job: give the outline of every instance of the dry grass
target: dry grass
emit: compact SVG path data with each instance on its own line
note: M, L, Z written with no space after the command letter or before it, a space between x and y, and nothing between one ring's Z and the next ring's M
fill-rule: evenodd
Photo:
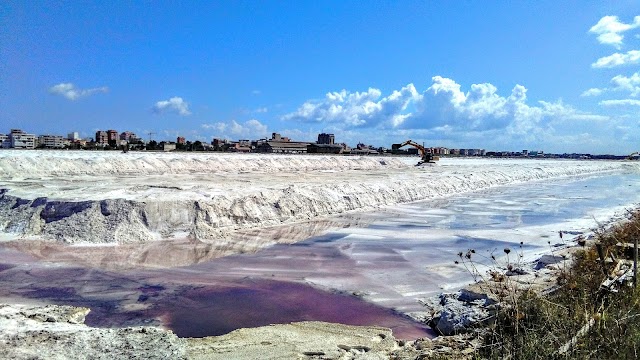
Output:
M575 358L582 359L637 359L640 351L640 290L625 285L616 293L601 290L600 285L605 278L595 247L587 247L574 253L572 265L560 271L557 280L559 289L552 294L544 297L535 291L516 290L507 283L504 288L510 295L502 296L502 304L494 326L487 331L483 345L477 354L478 358L545 359ZM618 258L622 257L615 245L619 242L633 242L633 238L640 238L640 212L629 212L629 221L606 230L596 231L596 238L607 254L612 254ZM558 351L573 338L582 329L586 331L564 352ZM589 322L593 326L585 327Z

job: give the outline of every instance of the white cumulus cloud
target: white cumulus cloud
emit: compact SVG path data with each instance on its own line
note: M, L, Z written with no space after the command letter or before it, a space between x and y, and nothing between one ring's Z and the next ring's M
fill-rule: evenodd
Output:
M589 32L596 34L598 41L602 44L612 45L617 48L621 47L624 36L622 33L635 28L640 27L640 16L635 16L632 23L627 24L620 21L617 16L604 16L595 25L590 28Z
M614 76L611 81L612 85L612 90L621 91L628 91L632 97L640 96L640 72L637 72L629 77L621 75Z
M610 82L612 86L605 88L592 88L582 93L581 96L598 96L606 92L628 92L629 96L636 97L640 95L640 72L636 72L630 76L618 75L612 78Z
M63 96L68 99L74 101L82 97L86 97L98 93L105 93L109 91L109 88L105 86L96 88L86 89L81 89L77 88L74 84L70 83L60 83L49 88L50 93Z
M162 100L157 102L153 107L153 111L156 113L173 112L183 116L191 115L189 108L189 104L180 97L173 97L168 100Z
M640 63L640 50L631 50L626 53L615 53L609 56L604 57L600 58L594 63L592 65L593 68L611 68L619 66L630 65L636 64Z
M579 145L585 148L594 143L574 134L581 130L584 134L592 133L594 128L602 129L604 125L611 123L611 117L582 111L560 101L539 101L530 105L527 95L527 89L522 85L515 85L508 94L502 95L497 87L490 83L474 84L465 89L453 79L435 75L426 89L421 92L412 84L384 95L379 89L372 88L365 92L352 92L345 90L329 93L321 100L306 101L294 112L282 118L294 122L303 122L323 131L327 128L344 138L357 141L389 143L409 138L416 140L421 139L432 146L465 147L509 148L514 145L516 150L524 146L535 148L554 140L558 144L573 137L583 142Z
M527 104L527 89L521 85L515 85L508 96L501 96L494 85L489 83L473 84L467 92L462 90L462 86L452 79L434 75L431 85L420 94L412 83L385 96L377 89L371 88L365 92L350 92L345 90L329 93L321 100L304 102L295 112L285 115L282 119L315 123L332 124L345 130L357 128L361 129L368 128L387 130L396 130L421 129L433 131L437 129L447 129L447 133L505 131L515 134L533 136L536 131L542 128L551 127L552 123L601 120L606 117L581 112L561 102L540 102L536 106Z
M370 88L365 92L350 92L346 90L327 93L324 99L308 101L301 105L295 112L285 115L282 119L310 122L339 122L353 127L360 126L367 127L374 126L381 123L397 121L397 116L410 117L411 113L405 113L410 103L416 101L420 96L412 83L399 90L395 90L388 97L383 97L380 89Z

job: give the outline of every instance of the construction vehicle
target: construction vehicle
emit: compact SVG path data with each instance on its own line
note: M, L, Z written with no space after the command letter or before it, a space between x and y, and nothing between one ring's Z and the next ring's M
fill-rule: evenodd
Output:
M422 160L418 162L417 166L427 163L431 163L432 164L440 158L433 155L430 150L425 149L425 147L411 140L408 140L404 142L399 144L392 144L392 151L398 150L403 147L408 145L418 149Z

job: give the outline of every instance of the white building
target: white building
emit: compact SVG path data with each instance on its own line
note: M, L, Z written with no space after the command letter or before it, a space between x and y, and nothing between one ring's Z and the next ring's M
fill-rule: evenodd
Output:
M162 146L162 150L166 152L171 151L175 151L176 149L176 144L174 143L163 143Z
M67 134L67 139L73 142L78 141L80 140L79 133L77 132L72 132Z
M38 146L42 146L46 148L57 149L65 148L66 142L63 136L53 135L40 135L38 138Z
M10 148L23 149L35 149L36 137L34 134L28 134L23 131L19 129L11 129L11 133L9 134L10 144Z

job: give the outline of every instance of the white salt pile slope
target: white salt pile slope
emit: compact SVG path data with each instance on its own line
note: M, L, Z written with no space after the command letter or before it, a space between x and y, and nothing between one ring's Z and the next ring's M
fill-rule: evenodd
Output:
M585 176L613 172L638 172L638 164L633 162L534 160L493 160L479 159L445 160L434 166L414 167L415 158L292 155L192 154L43 151L0 151L0 199L0 231L26 237L52 238L68 242L117 243L139 242L190 235L201 240L218 240L238 229L275 225L352 211L360 211L382 206L446 196L486 188L524 182L573 176Z

